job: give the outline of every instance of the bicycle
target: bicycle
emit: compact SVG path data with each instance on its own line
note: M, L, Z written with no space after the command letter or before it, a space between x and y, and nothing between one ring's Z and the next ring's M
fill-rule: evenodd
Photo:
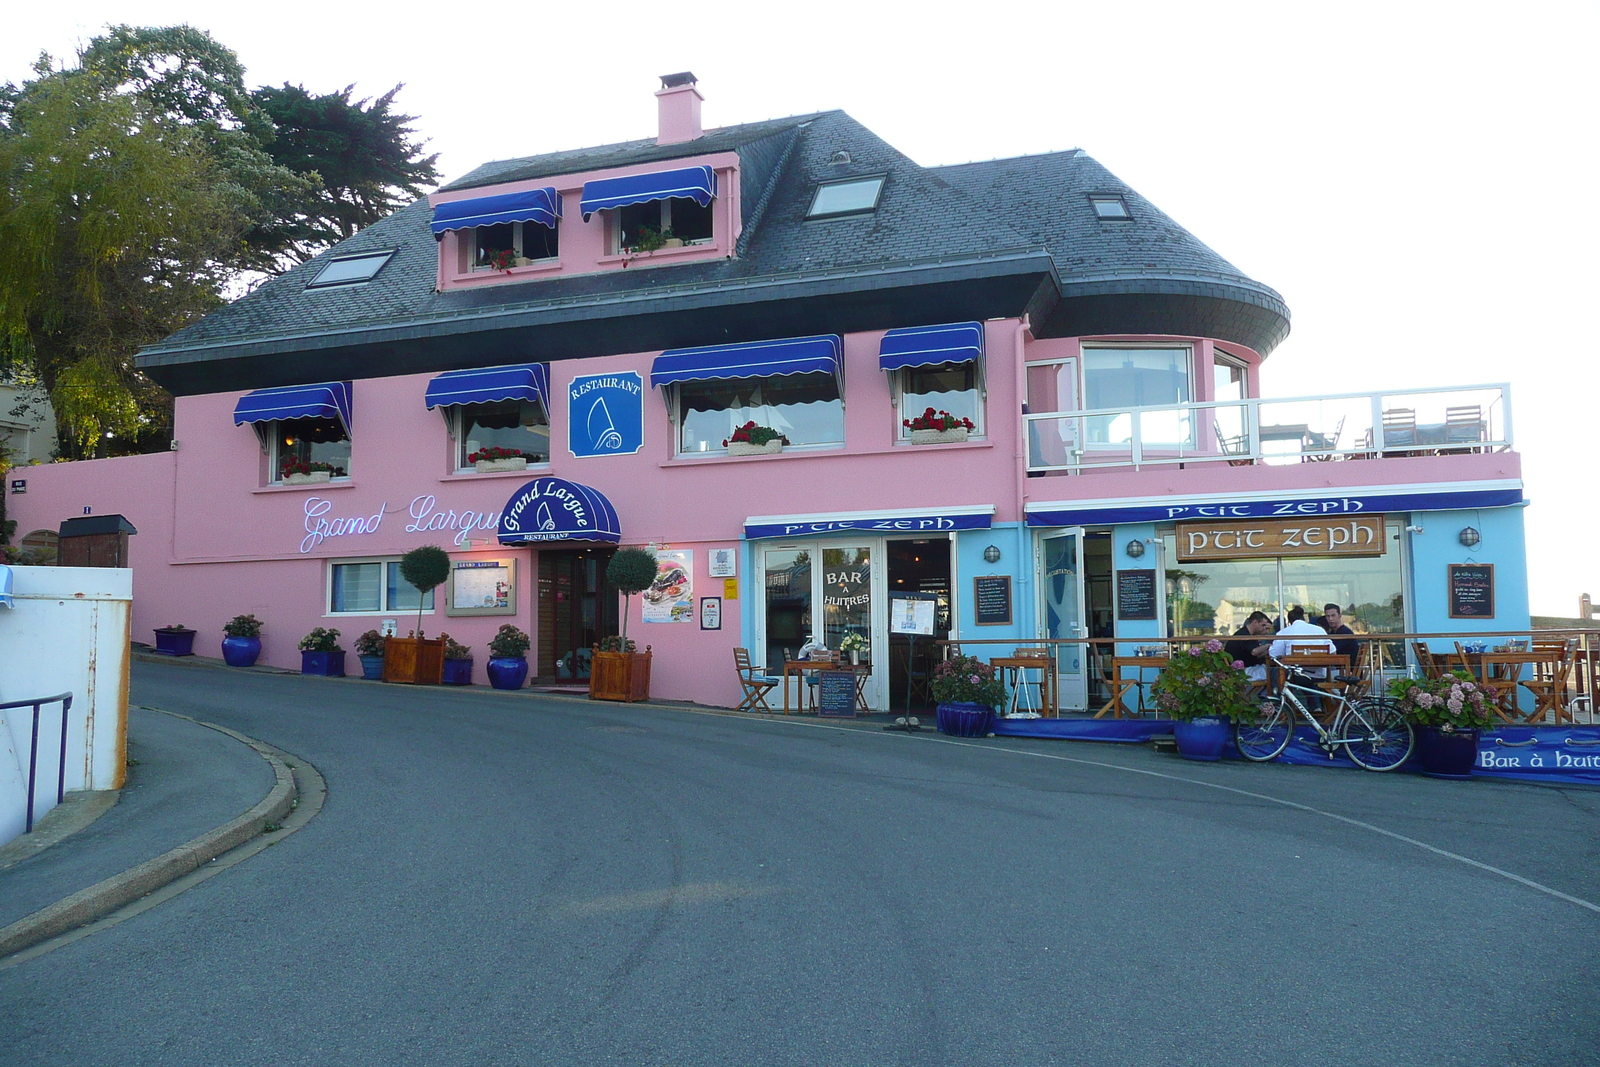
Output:
M1327 692L1309 683L1311 679L1269 656L1272 663L1284 672L1284 683L1276 700L1264 699L1257 705L1258 713L1256 720L1235 722L1235 743L1244 758L1259 762L1271 761L1283 752L1293 738L1297 723L1295 713L1317 732L1319 746L1331 760L1341 747L1358 766L1370 771L1381 772L1396 769L1410 756L1414 743L1413 731L1397 705L1382 696L1366 697L1352 702L1345 694ZM1331 726L1325 727L1306 707L1297 693L1332 701L1337 707Z

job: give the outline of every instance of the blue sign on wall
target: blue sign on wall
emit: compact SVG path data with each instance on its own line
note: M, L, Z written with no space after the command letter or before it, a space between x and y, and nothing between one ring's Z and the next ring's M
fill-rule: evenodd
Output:
M639 374L631 372L576 377L568 387L569 450L574 457L591 457L635 454L643 447L643 381Z

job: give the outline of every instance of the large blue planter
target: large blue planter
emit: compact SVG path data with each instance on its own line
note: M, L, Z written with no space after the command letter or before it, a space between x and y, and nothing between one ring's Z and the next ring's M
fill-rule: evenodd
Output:
M155 652L172 656L193 656L193 643L197 632L192 630L175 630L155 629L156 641Z
M1226 717L1206 717L1187 722L1179 721L1173 724L1174 737L1180 754L1183 758L1201 761L1218 761L1231 735L1231 723Z
M529 669L528 661L523 657L511 658L502 658L494 657L487 662L486 670L491 684L495 689L516 690L522 688L526 681Z
M993 709L985 705L973 703L956 702L952 703L941 703L936 706L936 723L938 731L951 736L968 737L985 737L989 734L993 720Z
M383 655L359 655L365 680L375 680L379 681L383 680L384 660Z
M341 677L345 676L345 650L329 652L302 651L302 674Z
M220 645L225 663L231 667L249 667L254 665L258 658L261 650L261 639L257 637L224 637Z
M470 657L466 659L444 659L441 683L447 685L458 685L463 686L472 684L472 671L473 661Z
M1447 733L1435 727L1419 726L1415 730L1416 754L1424 773L1432 777L1451 779L1469 779L1478 758L1479 730L1457 730Z

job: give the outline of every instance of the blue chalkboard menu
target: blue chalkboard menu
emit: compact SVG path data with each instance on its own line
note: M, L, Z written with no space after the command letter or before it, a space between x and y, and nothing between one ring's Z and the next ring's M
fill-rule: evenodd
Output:
M818 698L819 715L826 717L854 717L856 713L856 678L854 673L849 671L818 671Z

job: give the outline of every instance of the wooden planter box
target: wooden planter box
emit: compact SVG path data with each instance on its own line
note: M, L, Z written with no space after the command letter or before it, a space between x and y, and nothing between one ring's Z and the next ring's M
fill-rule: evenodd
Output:
M651 651L649 645L644 653L607 652L595 649L592 654L589 697L593 700L632 702L648 700L650 683Z
M408 684L441 685L444 659L444 638L426 639L390 637L385 646L383 681Z

